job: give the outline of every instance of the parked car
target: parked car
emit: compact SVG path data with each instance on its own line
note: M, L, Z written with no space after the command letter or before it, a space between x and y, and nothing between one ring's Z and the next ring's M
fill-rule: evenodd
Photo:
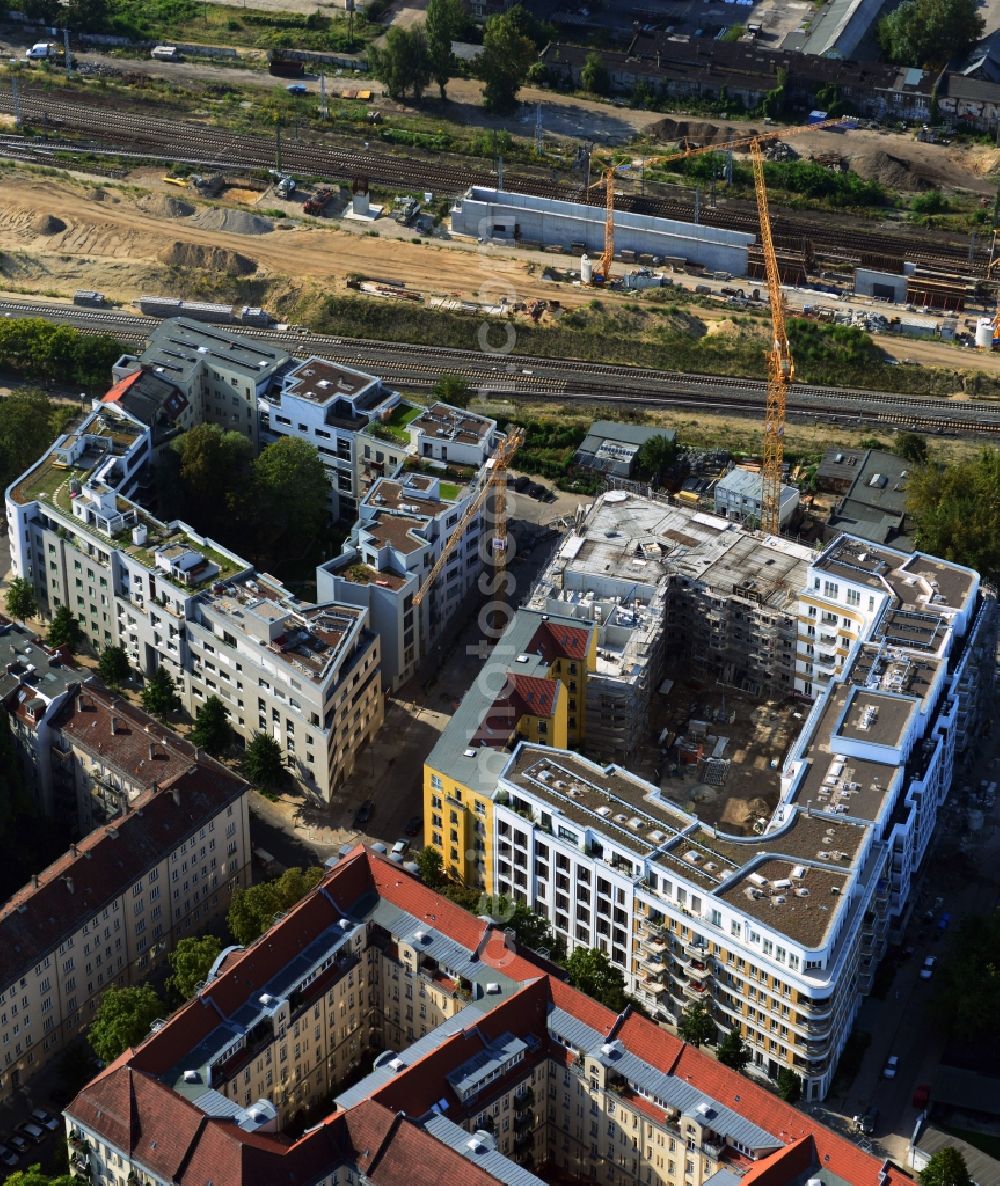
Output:
M0 1163L10 1168L16 1167L19 1161L19 1155L6 1145L0 1143Z
M879 1114L878 1108L871 1104L862 1115L857 1118L858 1127L863 1134L868 1135L872 1135L875 1131L878 1122Z
M17 1133L13 1133L6 1138L6 1143L19 1155L23 1155L28 1152L30 1146L26 1138Z
M409 841L406 839L400 839L392 847L391 854L403 857L409 848Z
M36 1123L28 1122L18 1125L18 1130L34 1143L39 1144L46 1138L46 1131Z
M927 1083L917 1086L913 1093L912 1102L913 1106L922 1111L926 1108L930 1100L930 1087Z
M887 1061L883 1070L883 1078L890 1080L895 1078L898 1070L900 1060L898 1056L890 1056Z
M920 972L920 979L928 980L932 977L937 958L933 956L927 956L923 962Z
M31 1120L43 1128L49 1131L55 1131L61 1127L60 1121L50 1113L40 1108L35 1108L31 1114Z
M944 933L949 927L951 920L951 913L945 912L939 918L937 926L939 933Z
M369 821L374 810L374 802L368 798L359 807L355 815L354 822L354 828L358 830L366 826Z
M420 834L423 824L422 817L415 816L410 818L404 830L404 835L412 839Z
M286 91L290 94L296 96L301 96L308 93L308 89L303 83L291 83L286 86Z

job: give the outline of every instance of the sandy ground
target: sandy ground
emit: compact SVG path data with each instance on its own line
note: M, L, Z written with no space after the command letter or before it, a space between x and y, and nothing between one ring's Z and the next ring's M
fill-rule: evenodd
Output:
M190 193L158 183L163 195L139 195L109 186L101 188L16 175L0 180L0 249L5 255L1 271L9 289L69 295L79 287L96 288L116 300L131 300L150 289L166 273L159 254L177 243L233 251L256 262L260 279L309 279L339 290L350 272L398 278L416 292L451 295L488 304L504 295L520 300L555 296L553 285L540 281L540 263L566 262L562 257L513 258L500 250L471 243L411 242L415 234L386 219L382 226L392 245L365 234L366 225L320 226L309 222L255 236L197 226L195 219L214 207L191 199ZM194 206L196 215L174 218L158 212L167 196ZM591 301L593 292L560 284L558 297L568 306ZM37 232L38 220L56 214L66 227L47 234ZM157 188L156 179L143 177L144 183ZM275 204L270 197L263 198L265 207Z

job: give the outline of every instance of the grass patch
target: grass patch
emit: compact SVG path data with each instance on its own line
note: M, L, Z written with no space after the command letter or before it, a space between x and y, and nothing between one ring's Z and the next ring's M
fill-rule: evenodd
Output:
M449 501L453 501L458 498L460 488L457 484L450 482L442 481L439 487L442 500Z
M574 359L716 375L765 378L770 329L766 316L741 315L726 332L709 333L707 324L667 290L654 290L626 307L594 303L588 308L569 311L555 327L517 324L515 350L520 354L549 359ZM825 325L793 318L788 323L798 382L912 394L947 395L963 389L981 396L1000 395L1000 378L935 368L890 366L869 335L853 327ZM317 331L342 336L477 350L481 320L477 315L428 309L403 302L375 302L353 297L329 296L303 301L294 317ZM494 340L499 340L503 328L496 327Z
M395 409L390 417L380 425L394 438L404 444L408 442L410 436L406 430L408 425L422 414L425 409L406 405L401 405Z

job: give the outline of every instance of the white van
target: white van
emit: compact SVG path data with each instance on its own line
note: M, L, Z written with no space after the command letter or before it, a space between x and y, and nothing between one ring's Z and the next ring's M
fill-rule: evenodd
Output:
M56 47L50 43L42 42L34 45L27 50L25 56L27 60L33 61L50 59L55 57L56 53Z
M176 46L171 46L161 45L153 48L150 55L152 59L168 61L177 61L181 60L181 54Z

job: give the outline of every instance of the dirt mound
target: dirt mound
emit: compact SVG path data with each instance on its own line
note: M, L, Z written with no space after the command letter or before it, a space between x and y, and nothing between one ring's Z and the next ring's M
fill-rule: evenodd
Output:
M195 207L189 203L171 195L151 193L139 200L138 205L142 210L155 216L177 218L189 217L195 213Z
M39 213L31 219L31 228L36 234L49 236L62 232L66 229L66 224L60 219L50 214Z
M84 197L88 200L98 202L102 202L106 200L107 196L107 191L100 187L96 187L85 192Z
M649 126L646 130L647 134L662 141L687 141L699 145L716 143L723 145L728 141L730 133L726 130L706 121L692 120L677 120L666 118ZM733 133L733 138L740 140L758 135L757 129L749 127Z
M246 235L260 235L270 233L274 228L274 222L269 218L239 209L216 207L199 212L191 221L203 229Z
M742 799L733 797L727 800L720 822L735 827L749 829L756 818L761 817L769 818L771 814L771 809L763 798Z
M245 276L255 273L259 267L257 261L239 253L223 248L180 241L176 241L159 252L158 259L169 266L205 269L224 274Z
M891 190L912 190L926 188L927 182L912 172L909 164L904 160L890 155L881 149L863 151L849 156L851 170L864 180L877 182L885 188Z

